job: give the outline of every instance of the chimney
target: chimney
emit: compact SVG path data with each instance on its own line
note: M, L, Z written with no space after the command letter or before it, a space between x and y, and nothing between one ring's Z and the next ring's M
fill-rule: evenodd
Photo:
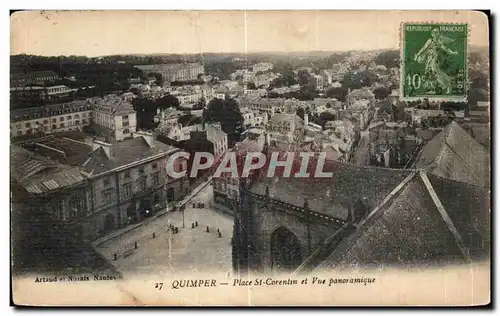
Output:
M270 141L268 133L267 132L264 134L265 138L265 145L269 145L268 146L270 145Z
M154 138L152 133L143 131L133 132L133 138L135 138L142 137L146 142L149 146L151 148L155 147L154 144Z
M92 150L94 151L100 148L100 147L103 148L104 151L108 159L112 159L112 155L111 144L102 141L96 140L94 140L92 144Z

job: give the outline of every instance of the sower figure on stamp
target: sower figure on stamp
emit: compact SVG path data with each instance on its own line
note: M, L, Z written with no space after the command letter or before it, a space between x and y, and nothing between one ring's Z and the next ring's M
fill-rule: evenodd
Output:
M457 55L458 53L445 46L455 40L444 36L440 33L439 29L436 28L431 31L431 38L429 38L421 49L420 49L413 59L419 63L425 63L425 74L424 87L428 90L428 94L436 94L438 89L449 95L452 89L452 78L442 70L440 66L439 57L442 52L453 55Z

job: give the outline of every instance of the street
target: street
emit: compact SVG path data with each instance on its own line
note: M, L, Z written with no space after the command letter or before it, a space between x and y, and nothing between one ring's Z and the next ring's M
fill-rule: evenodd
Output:
M353 164L360 165L365 165L368 163L369 153L369 131L361 131L361 136L358 147L357 148L354 154L352 161Z
M139 273L145 273L157 275L170 275L186 271L195 272L232 272L231 249L231 240L233 225L232 218L208 208L208 201L212 196L212 186L208 184L187 206L184 212L185 229L182 227L183 215L181 211L170 212L102 244L96 247L96 250L109 260L124 276ZM205 202L205 208L193 208L192 202ZM177 235L168 228L171 224L179 228ZM192 224L198 221L198 227L192 228ZM218 237L217 228L221 231L222 237ZM113 260L116 252L118 260ZM209 227L209 233L205 230ZM137 241L137 249L134 248Z

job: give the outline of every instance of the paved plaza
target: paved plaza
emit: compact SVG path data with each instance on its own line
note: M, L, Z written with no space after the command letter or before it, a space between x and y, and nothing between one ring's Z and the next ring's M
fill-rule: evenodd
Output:
M208 202L212 195L212 186L208 185L188 204L184 212L184 218L185 228L182 227L183 215L181 211L170 212L123 234L107 241L96 247L97 251L110 260L115 267L126 276L131 274L144 273L159 275L170 275L184 271L197 272L222 272L226 273L232 271L231 254L231 240L233 225L232 218L209 208ZM175 235L168 228L171 223L179 228L179 232ZM192 202L205 202L204 208L193 208ZM197 221L199 226L192 229L192 224ZM222 237L218 237L217 228L221 231ZM206 232L207 225L211 231ZM116 252L117 259L113 260ZM137 249L134 248L137 241Z

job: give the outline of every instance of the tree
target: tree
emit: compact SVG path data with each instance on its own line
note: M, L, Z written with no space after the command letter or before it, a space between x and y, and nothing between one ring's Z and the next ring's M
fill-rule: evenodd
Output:
M467 104L462 102L445 102L441 103L441 109L445 111L458 111L465 110Z
M378 80L377 75L370 71L367 70L355 73L350 72L344 75L342 86L346 88L356 89L360 89L365 86L369 87L370 86Z
M157 113L157 105L152 101L148 99L142 98L135 98L132 102L134 109L136 112L137 122L137 126L142 129L150 130L155 128L157 124L156 125L154 121L154 117Z
M173 107L174 108L179 108L180 104L178 99L174 96L169 94L167 94L161 98L157 99L155 102L155 106L160 109L163 110L167 108Z
M286 87L294 85L298 83L295 79L293 75L293 73L285 73L287 74L282 74L282 77L277 78L273 80L270 84L270 88L277 88Z
M206 106L206 99L203 97L202 96L198 102L197 102L193 108L193 109L197 110L204 109Z
M336 118L334 114L330 112L323 112L318 116L320 117L315 117L313 120L315 124L322 126L324 128L326 124L326 122L335 120Z
M255 84L256 83L250 82L248 83L247 84L247 89L254 90L258 89L257 88Z
M298 83L302 86L306 85L309 83L309 79L310 75L308 71L304 70L299 70L297 75L298 79L297 78Z
M222 130L228 135L228 139L229 143L233 143L239 140L240 135L243 130L243 122L244 120L237 103L235 100L229 98L224 100L218 99L214 99L209 102L206 109L203 112L203 120L206 122L220 122Z
M391 51L386 51L381 53L374 58L374 62L378 65L383 65L387 67L388 68L399 67L400 61L400 52L396 50L389 50Z
M373 91L375 98L380 100L384 99L390 94L390 90L387 88L382 86L382 87L377 88L373 90Z
M306 112L309 116L311 113L309 112L311 112L308 106L307 108L306 106L305 110L303 107L299 107L296 112L296 113L300 118L304 119Z
M478 101L488 101L489 99L489 94L487 90L483 89L471 89L468 93L468 98L469 104L474 105L474 106L477 105Z
M344 87L332 87L325 92L326 96L330 98L334 98L342 102L345 102L347 94L348 94L348 89Z

